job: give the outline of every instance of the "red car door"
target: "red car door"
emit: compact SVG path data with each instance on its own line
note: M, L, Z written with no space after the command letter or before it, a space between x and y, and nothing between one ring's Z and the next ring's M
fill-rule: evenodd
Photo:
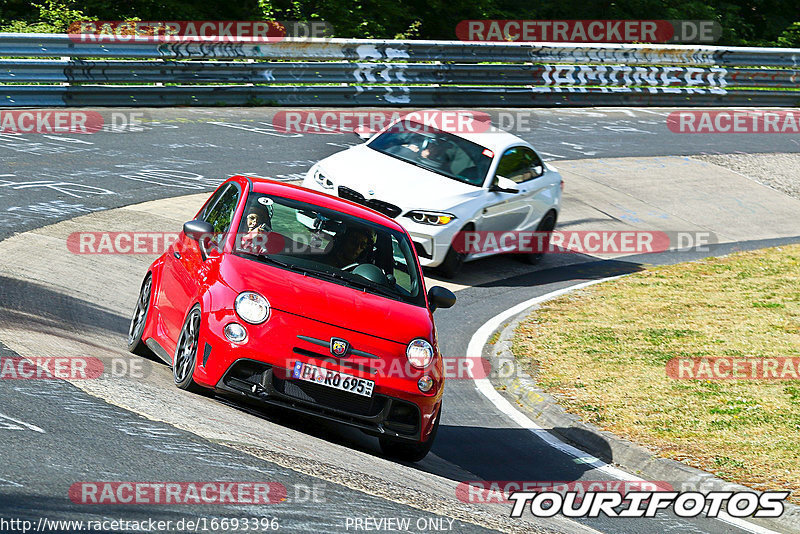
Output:
M200 301L200 293L205 284L205 279L213 262L218 261L241 195L238 185L232 182L221 188L207 204L200 217L214 228L214 236L203 251L198 243L181 233L178 240L168 249L165 259L159 296L159 306L170 344L166 349L172 351L175 346L186 315L191 307Z

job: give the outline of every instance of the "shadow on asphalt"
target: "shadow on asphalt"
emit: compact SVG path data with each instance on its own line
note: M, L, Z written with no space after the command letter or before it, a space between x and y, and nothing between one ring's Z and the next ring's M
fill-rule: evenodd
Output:
M459 426L441 424L432 453L445 462L433 461L429 457L417 464L400 462L415 469L462 482L482 480L493 481L570 482L582 479L587 471L591 471L593 467L544 444L533 445L532 440L540 439L533 435L530 430L519 428L494 428ZM375 437L369 436L356 429L309 417L300 417L286 409L243 404L223 397L216 397L219 402L246 413L338 445L379 457L383 457ZM556 428L546 432L558 434L560 440L569 437L578 441L591 441L594 445L594 456L608 463L613 461L611 448L602 436L581 429L569 428ZM451 466L457 466L461 472L457 476ZM463 472L468 472L475 477L465 476Z
M49 333L53 332L62 337L73 339L82 343L88 342L79 335L87 330L105 330L120 334L121 344L124 344L130 321L129 317L116 314L76 297L71 296L32 282L0 276L0 309L3 326L20 327ZM113 291L113 288L105 288L100 291Z
M594 280L614 276L629 274L645 270L647 266L658 265L666 265L699 260L709 257L717 257L738 252L747 251L792 244L800 243L800 236L753 240L733 243L710 244L704 247L627 256L623 259L600 259L581 254L570 255L577 261L566 265L550 265L547 260L552 261L552 255L547 256L538 270L504 279L496 280L473 286L477 288L510 287L531 287L562 282ZM487 260L478 260L475 265Z
M571 253L546 255L538 265L529 265L512 255L500 255L482 259L467 263L459 275L450 279L443 277L433 269L425 269L425 276L437 282L467 285L470 289L479 288L514 287L530 287L568 281L582 281L635 272L642 270L641 265L638 261L620 260L606 260L583 254ZM484 281L487 277L486 273L498 273L490 280ZM518 274L502 274L504 271ZM524 272L519 273L521 265Z
M474 287L484 288L507 287L530 287L554 284L563 282L595 280L608 277L629 274L645 270L641 263L619 260L596 260L561 266L546 268L529 273L508 278L489 282Z
M542 440L537 434L522 428L493 428L441 425L432 452L439 457L458 466L476 476L477 480L496 481L569 482L581 479L587 471L594 469L591 465L582 462L544 443L534 444L531 440ZM585 430L573 428L556 428L551 431L541 431L570 437L578 441L591 440L596 450L594 456L606 462L612 461L612 452L608 443L602 436ZM441 474L424 467L419 468L437 474Z

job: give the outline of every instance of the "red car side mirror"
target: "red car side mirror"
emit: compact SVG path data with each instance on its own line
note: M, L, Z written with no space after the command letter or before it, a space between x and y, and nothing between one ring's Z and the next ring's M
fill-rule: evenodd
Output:
M428 293L428 298L431 311L441 308L451 308L456 302L456 297L452 291L440 286L432 286Z

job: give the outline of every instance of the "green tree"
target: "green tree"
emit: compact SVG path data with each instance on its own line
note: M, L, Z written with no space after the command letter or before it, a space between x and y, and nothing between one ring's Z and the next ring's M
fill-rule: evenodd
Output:
M238 2L209 0L0 0L0 25L6 31L63 31L71 21L81 19L118 20L134 19L145 20L324 20L332 25L337 37L382 38L455 39L455 26L463 19L619 19L672 20L677 19L714 20L724 28L719 45L758 46L798 46L798 18L797 0L543 0L535 2L528 0L406 0L402 3L392 0L245 0Z

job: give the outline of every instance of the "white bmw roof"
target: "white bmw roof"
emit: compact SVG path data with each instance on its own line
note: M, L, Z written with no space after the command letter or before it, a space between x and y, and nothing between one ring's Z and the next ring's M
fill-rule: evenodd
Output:
M491 125L484 131L479 131L486 127L486 123L479 121L473 121L474 132L468 131L452 131L448 129L444 130L445 132L468 140L491 150L496 154L501 152L510 145L527 144L527 142L517 136ZM417 120L404 117L394 122L393 124L406 120L420 125L420 129L424 130L427 127ZM386 130L390 129L391 125L385 129Z
M485 132L472 133L460 132L452 134L488 148L497 154L510 145L527 144L525 141L517 136L494 127Z

